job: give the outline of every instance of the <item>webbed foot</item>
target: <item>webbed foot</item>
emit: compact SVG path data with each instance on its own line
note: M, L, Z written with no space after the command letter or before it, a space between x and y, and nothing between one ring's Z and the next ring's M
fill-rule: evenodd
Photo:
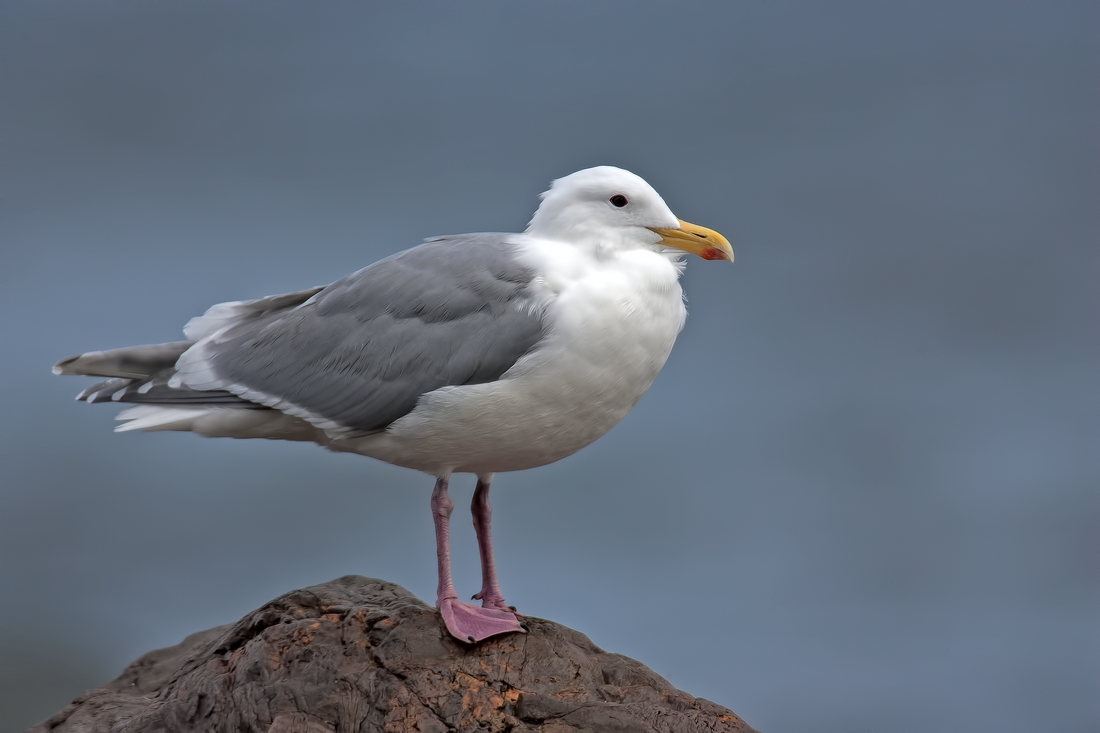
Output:
M450 634L459 640L468 643L476 643L495 635L518 632L527 633L513 612L494 608L483 608L461 602L456 598L443 598L436 603Z

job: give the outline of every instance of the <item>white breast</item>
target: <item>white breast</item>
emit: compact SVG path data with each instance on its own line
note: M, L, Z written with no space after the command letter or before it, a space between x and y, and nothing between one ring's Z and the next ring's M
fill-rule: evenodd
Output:
M485 474L530 468L556 461L586 446L619 422L644 394L666 360L686 317L677 263L651 250L632 250L600 258L567 245L527 239L522 254L541 276L535 283L550 325L547 338L495 383L441 388L422 397L415 410L389 427L385 433L331 445L335 450L348 450L437 475L458 472Z

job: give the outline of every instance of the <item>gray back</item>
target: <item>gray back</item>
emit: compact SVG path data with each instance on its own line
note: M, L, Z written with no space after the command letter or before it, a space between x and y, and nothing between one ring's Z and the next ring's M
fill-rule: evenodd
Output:
M442 237L388 258L333 283L293 310L279 311L230 329L209 347L209 359L216 375L227 382L282 399L358 434L377 431L410 412L421 395L444 386L485 383L496 380L542 339L545 328L539 313L534 312L530 288L533 272L517 263L506 233Z

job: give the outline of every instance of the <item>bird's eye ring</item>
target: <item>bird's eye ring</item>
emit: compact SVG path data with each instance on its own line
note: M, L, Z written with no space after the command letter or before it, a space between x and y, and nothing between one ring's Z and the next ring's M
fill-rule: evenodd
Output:
M629 203L626 197L620 194L616 194L611 196L609 200L613 205L620 208L625 206Z

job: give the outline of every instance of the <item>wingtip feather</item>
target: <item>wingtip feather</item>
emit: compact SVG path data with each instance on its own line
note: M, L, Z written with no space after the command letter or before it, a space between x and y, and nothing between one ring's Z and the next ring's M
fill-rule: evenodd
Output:
M75 355L58 361L52 368L52 373L56 375L72 374L76 373L66 368L68 367L79 359L83 355Z

